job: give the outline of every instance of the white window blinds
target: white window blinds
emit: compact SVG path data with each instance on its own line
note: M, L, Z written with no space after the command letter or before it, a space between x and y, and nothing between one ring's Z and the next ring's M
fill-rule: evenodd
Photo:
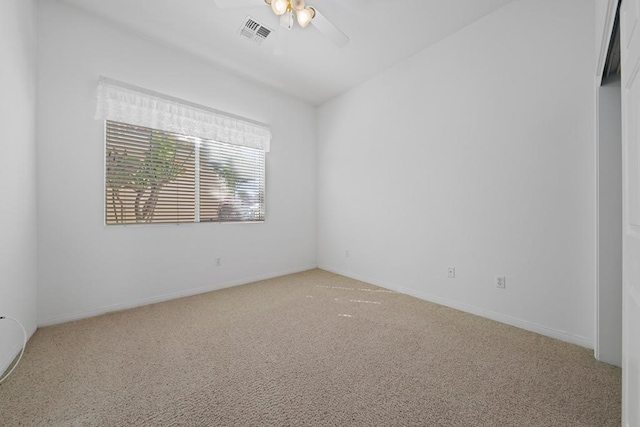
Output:
M265 221L265 152L258 149L222 143L119 122L106 121L105 180L105 216L107 225L116 224L212 222L254 222Z
M106 224L166 223L195 222L196 216L196 147L193 141L180 135L122 123L106 121L106 151L105 155L106 189Z
M96 119L126 123L144 127L207 139L234 145L256 148L268 152L270 148L271 132L267 125L222 112L199 105L100 76L98 84L98 98Z

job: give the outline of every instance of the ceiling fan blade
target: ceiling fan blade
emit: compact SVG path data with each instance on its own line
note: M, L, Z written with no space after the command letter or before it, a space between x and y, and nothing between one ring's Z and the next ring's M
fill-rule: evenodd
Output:
M267 3L263 0L214 0L215 5L219 8L222 9L241 8L263 6Z
M314 7L315 15L311 22L318 30L328 38L335 44L340 48L344 47L349 42L350 38L323 15L316 9Z

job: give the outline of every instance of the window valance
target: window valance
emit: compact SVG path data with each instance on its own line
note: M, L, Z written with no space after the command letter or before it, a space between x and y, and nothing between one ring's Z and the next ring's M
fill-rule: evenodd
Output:
M261 149L268 153L270 148L271 132L267 125L175 98L100 76L98 84L98 98L96 119L108 120L167 131L231 144Z

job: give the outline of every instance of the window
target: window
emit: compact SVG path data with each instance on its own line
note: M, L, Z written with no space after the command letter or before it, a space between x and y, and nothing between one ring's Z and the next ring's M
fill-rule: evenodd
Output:
M107 225L118 224L218 222L248 222L265 221L265 152L269 149L270 133L268 127L233 116L117 82L101 78L99 85L97 119L105 119L105 221Z
M118 122L106 121L106 224L209 222L264 221L264 174L265 156L264 151L249 147L237 146Z

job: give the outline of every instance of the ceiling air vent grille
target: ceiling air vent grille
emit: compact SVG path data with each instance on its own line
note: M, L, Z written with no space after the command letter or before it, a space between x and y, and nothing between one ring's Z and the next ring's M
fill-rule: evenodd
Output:
M252 18L247 16L244 21L238 32L241 36L246 38L260 45L272 32L272 30L266 27Z

